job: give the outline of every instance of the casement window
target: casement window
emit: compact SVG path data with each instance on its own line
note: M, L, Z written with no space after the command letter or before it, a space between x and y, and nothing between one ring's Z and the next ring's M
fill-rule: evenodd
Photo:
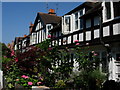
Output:
M32 41L34 45L36 41L36 33L33 33L32 36Z
M118 2L113 2L114 12L114 17L116 17L120 16L120 1Z
M75 29L74 27L75 30L82 29L83 29L83 19L79 19L82 15L83 17L84 12L85 14L85 9L81 9L81 10L75 13L74 15L75 17L74 16L75 22Z
M70 17L65 17L65 19L66 31L70 31Z
M65 31L68 31L66 32L71 31L70 28L70 15L66 15L65 17L64 15L64 23Z
M106 14L106 19L111 19L111 3L109 2L105 2Z

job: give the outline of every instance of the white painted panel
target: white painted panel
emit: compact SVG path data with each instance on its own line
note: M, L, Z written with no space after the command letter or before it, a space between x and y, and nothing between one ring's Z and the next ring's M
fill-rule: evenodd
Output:
M113 35L115 35L120 34L120 23L116 24L114 24L113 27Z
M71 36L69 36L68 39L68 44L72 43L71 42Z
M30 45L32 45L32 34L30 37Z
M91 19L87 19L89 20L86 20L86 28L91 27Z
M41 34L42 38L42 41L44 41L43 37L44 39L43 34L43 30L41 30L42 32L42 36Z
M79 41L83 41L83 33L80 33L79 36Z
M95 29L97 30L94 30L94 39L97 38L101 37L99 35L99 29Z
M39 22L36 27L36 31L39 30Z
M17 50L17 45L16 43L14 50Z
M79 36L79 41L83 41L83 33L80 33Z
M91 31L86 31L86 41L91 40Z
M109 26L105 26L107 27L103 27L103 37L111 35L110 34Z
M41 41L41 31L39 31L39 44Z
M39 39L38 34L39 32L37 32L37 44L38 42L38 37Z
M73 43L76 39L77 41L77 34L75 35L73 35Z

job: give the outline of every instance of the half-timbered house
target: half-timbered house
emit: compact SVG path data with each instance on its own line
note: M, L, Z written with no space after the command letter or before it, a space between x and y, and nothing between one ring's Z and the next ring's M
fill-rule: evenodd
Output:
M49 46L53 47L57 44L59 46L70 46L75 45L75 42L73 41L78 40L80 44L80 45L84 47L89 45L90 49L90 51L94 51L97 52L98 56L97 56L100 60L101 61L100 66L100 70L105 73L108 72L109 74L109 79L111 80L119 81L120 79L120 1L118 2L114 2L112 1L108 2L102 1L104 2L85 2L69 12L62 16L62 20L61 21L61 17L56 16L53 9L52 11L52 8L48 14L42 13L37 13L37 17L36 17L34 25L31 25L30 28L30 33L29 37L30 43L29 45L32 45L40 43L46 39L49 34L57 38L52 38L51 45ZM74 67L79 64L76 64L74 61ZM71 54L72 56L71 55L72 59L73 54Z

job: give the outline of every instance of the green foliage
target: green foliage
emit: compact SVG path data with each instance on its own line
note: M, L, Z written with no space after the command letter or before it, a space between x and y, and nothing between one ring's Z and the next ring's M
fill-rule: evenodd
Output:
M91 71L89 75L89 78L91 78L95 80L96 82L96 86L100 88L102 88L102 83L105 81L106 77L104 73L103 75L102 71L101 73L99 69L94 69L96 70Z
M11 65L11 66L6 69L8 69L6 74L5 75L6 80L8 84L7 87L8 88L14 88L15 81L16 77L20 75L20 72L16 64L15 64Z
M8 87L10 88L14 87L14 83L17 83L27 88L31 88L31 85L30 85L28 85L28 82L32 82L33 83L32 85L38 85L37 84L37 82L42 82L44 85L52 87L61 88L67 87L67 83L70 82L72 83L73 88L85 88L85 90L89 89L90 87L90 83L91 81L95 82L96 87L100 88L102 87L102 83L105 79L105 75L102 74L98 69L99 64L100 62L92 52L88 52L89 48L82 48L78 46L75 47L71 49L72 48L66 47L62 47L62 49L61 49L57 46L53 47L49 47L50 43L50 39L46 39L46 40L34 47L30 47L32 48L26 52L22 53L19 52L17 56L18 58L18 62L12 62L14 63L10 64L9 71L8 69L6 76L8 84L9 82ZM77 64L78 62L79 66L77 67L78 71L78 74L74 73L73 75L73 66L74 62L75 60ZM10 62L11 60L11 59L3 57L4 63ZM21 77L21 73L26 75L30 77L26 79ZM68 55L73 54L74 54L74 60L73 62L70 58L72 58ZM59 81L56 83L54 82ZM42 77L42 79L39 78ZM18 79L17 81L15 80Z
M63 80L59 80L55 85L56 88L65 88L66 86L65 82Z
M50 43L50 39L47 39L41 43L37 45L36 46L43 50L46 50L44 51L48 50Z
M3 43L0 44L2 47L2 49L1 47L2 51L2 56L7 56L8 58L12 57L10 56L11 52L10 49ZM0 50L0 51L1 51L1 50Z

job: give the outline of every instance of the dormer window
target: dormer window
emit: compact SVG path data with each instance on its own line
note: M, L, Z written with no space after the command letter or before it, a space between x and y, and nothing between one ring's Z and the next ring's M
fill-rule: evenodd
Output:
M74 16L75 20L75 25L74 29L77 30L83 29L83 19L79 19L79 17L83 16L84 12L85 14L85 9L81 9L81 10L75 13L74 15L75 17Z

